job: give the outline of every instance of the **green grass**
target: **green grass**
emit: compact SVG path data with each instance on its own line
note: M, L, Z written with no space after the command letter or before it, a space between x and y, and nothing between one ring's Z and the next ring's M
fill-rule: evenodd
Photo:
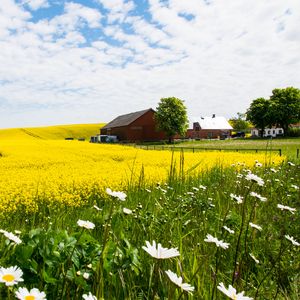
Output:
M192 148L188 150L191 151L193 147L196 151L202 149L221 149L228 150L232 149L236 150L237 149L241 150L244 149L259 149L259 151L263 151L273 149L282 149L282 155L285 155L291 158L296 158L297 154L297 149L300 149L300 138L264 139L245 139L239 139L217 140L211 140L189 141L176 143L171 146L164 144L163 147L174 147ZM162 144L154 146L161 147ZM300 159L300 153L299 156Z
M103 196L96 190L83 207L77 208L41 206L36 214L27 215L21 210L12 216L7 214L1 221L1 228L8 231L21 230L20 238L24 241L17 246L0 234L0 265L5 267L16 265L24 271L24 283L18 284L31 288L36 287L46 292L48 299L82 299L82 294L90 291L100 299L226 299L216 287L222 281L227 288L230 283L240 292L245 290L245 295L257 299L297 299L299 290L299 246L293 245L284 235L291 235L300 243L300 222L299 205L300 165L287 163L280 166L256 167L253 172L265 181L262 186L245 178L248 173L242 166L224 169L218 166L210 171L193 178L187 177L179 170L173 170L168 182L149 187L142 179L138 186L130 186L126 192L128 197L124 202L107 195ZM180 256L175 258L159 260L152 257L142 249L146 242L154 240L167 248L178 248ZM168 269L183 277L184 281L195 287L194 296L187 294L170 281L165 272ZM228 250L204 241L208 233L230 244ZM90 230L80 228L76 223L78 219L89 220L95 224L95 228ZM15 291L16 287L8 288L2 283L0 287L0 298L5 299ZM296 213L279 209L276 204L282 204L296 209ZM249 193L255 192L268 199L264 203ZM239 204L231 198L231 193L243 198L243 202ZM249 226L249 221L262 227L261 231ZM236 232L232 234L223 229L224 224ZM123 214L124 207L132 209L132 214ZM259 260L259 265L251 258L250 253ZM82 278L85 272L91 276L87 279ZM95 204L100 210L94 209Z

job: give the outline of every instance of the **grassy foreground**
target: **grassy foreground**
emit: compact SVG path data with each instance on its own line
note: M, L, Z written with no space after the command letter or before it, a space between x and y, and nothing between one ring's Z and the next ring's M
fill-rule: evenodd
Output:
M162 177L156 166L156 174L150 182L146 175L145 168L138 168L136 184L124 179L123 185L109 186L114 184L116 170L126 156L123 148L112 155L111 162L119 160L108 172L112 181L94 187L91 193L84 194L80 205L59 205L59 193L57 202L47 201L47 194L38 195L34 200L40 200L38 210L24 210L20 201L17 211L3 213L0 220L0 299L16 299L16 293L21 287L36 288L45 293L47 299L82 299L90 293L101 299L229 299L219 288L222 282L227 287L233 285L237 293L231 292L231 299L290 299L298 299L300 282L299 272L300 222L300 167L297 161L280 160L274 165L269 155L255 156L240 155L236 163L221 164L216 162L196 173L187 172L191 167L186 168L193 154L187 154L176 159L168 156L166 176ZM21 182L27 171L39 178L52 166L54 153L67 153L56 166L64 167L67 158L72 158L66 169L71 169L74 196L78 196L76 185L76 175L82 174L79 169L74 173L73 163L78 159L82 170L87 161L79 159L82 155L94 161L100 146L71 141L49 141L31 137L25 146L34 147L43 151L23 152L23 156L17 156L15 151L22 146L15 141L0 138L0 144L5 155L0 158L1 168L10 160L10 166L21 172L13 180ZM156 156L144 150L145 157L152 161L161 157L164 153L154 151ZM156 242L156 248L146 248L146 241ZM114 190L122 190L126 194L104 191L110 187ZM158 243L169 250L155 251ZM60 175L60 168L56 168L52 174ZM8 168L1 175L1 179L9 172ZM15 265L19 270L7 269ZM176 274L170 278L168 270ZM62 176L62 187L67 185ZM18 190L20 196L24 192L23 188ZM236 295L243 291L246 296ZM12 206L15 198L11 198Z

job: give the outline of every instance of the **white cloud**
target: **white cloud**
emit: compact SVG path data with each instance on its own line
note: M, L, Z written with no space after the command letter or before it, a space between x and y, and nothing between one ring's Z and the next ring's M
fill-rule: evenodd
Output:
M172 0L168 1L149 0L149 19L137 14L135 2L118 0L97 0L106 10L101 10L73 2L66 2L62 14L51 18L34 21L26 6L18 5L13 0L1 0L0 13L0 127L15 126L46 124L108 121L120 114L150 107L155 108L161 97L174 96L184 99L191 118L214 114L230 117L245 111L254 98L270 96L272 89L290 86L300 87L300 4L297 0L214 1L209 5L199 0ZM100 35L89 44L89 29ZM105 28L102 24L102 20L109 23ZM184 16L193 15L190 19Z
M47 0L25 0L24 2L23 0L23 5L25 4L29 6L31 10L39 10L37 9L49 7L49 4Z

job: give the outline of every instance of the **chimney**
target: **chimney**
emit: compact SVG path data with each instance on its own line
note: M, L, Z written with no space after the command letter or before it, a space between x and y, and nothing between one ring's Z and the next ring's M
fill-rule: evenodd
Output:
M215 114L214 115L213 113L212 118L215 118Z

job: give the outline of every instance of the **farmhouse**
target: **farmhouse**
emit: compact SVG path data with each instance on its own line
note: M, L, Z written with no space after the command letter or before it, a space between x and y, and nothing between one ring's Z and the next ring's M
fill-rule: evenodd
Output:
M135 112L119 116L101 128L100 133L102 135L108 135L117 136L118 140L128 142L149 141L153 141L162 140L166 138L164 132L156 130L156 123L154 119L154 114L155 112L152 108L144 110Z
M210 138L208 139L219 138L226 138L230 136L233 128L232 127L227 121L224 117L218 117L213 114L212 117L201 117L199 121L200 122L195 122L193 123L193 127L192 129L188 129L186 136L187 138L196 139L203 139Z

